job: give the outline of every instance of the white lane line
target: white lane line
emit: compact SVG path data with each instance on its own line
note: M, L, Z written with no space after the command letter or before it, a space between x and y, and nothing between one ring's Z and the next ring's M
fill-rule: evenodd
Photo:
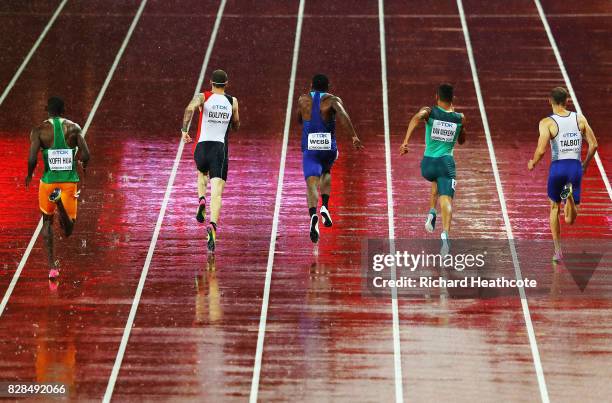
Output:
M390 253L395 256L394 206L392 184L391 152L389 122L388 92L386 52L384 2L383 0L378 1L379 20L380 50L383 112L385 147L386 181L389 240ZM392 321L395 377L395 392L396 402L401 403L404 401L403 392L403 380L402 371L398 300L397 289L392 286L392 297L391 301L392 309ZM391 280L396 281L396 268L394 264L391 269Z
M184 147L184 143L181 138L168 181L164 196L148 251L126 324L118 351L107 386L103 401L106 403L110 402L122 363L142 294L161 228L181 158ZM226 3L226 0L221 0L211 34L194 94L198 93L203 84L204 76L209 62L220 25Z
M25 69L29 62L32 57L40 45L58 17L68 0L63 0L59 5L49 21L36 41L25 58L20 66L0 96L0 106L6 98L20 76Z
M260 377L268 308L272 273L279 220L279 216L282 198L283 185L290 127L292 114L295 83L299 54L302 27L304 12L305 0L300 0L297 19L292 62L290 77L282 147L277 186L275 205L267 265L258 334L249 402L253 403L257 402Z
M457 5L459 12L473 80L482 121L483 125L498 195L500 202L508 240L514 266L516 279L522 282L522 275L514 242L514 239L506 204L495 153L480 85L464 10L462 0L457 0ZM519 291L522 309L529 340L532 356L542 402L549 403L549 397L543 369L537 344L534 328L532 322L528 303L524 288L520 286Z
M555 39L548 23L546 15L539 0L533 0L536 6L541 20L545 30L564 80L573 102L577 113L582 114L580 106L562 58ZM598 153L596 151L595 156L595 160L608 193L611 200L612 198L612 188L606 173L602 162Z
M110 82L119 63L121 58L141 15L144 8L148 0L143 0L135 16L129 29L110 69L87 120L85 125L82 130L82 135L85 136ZM17 268L0 304L0 315L1 317L22 271L28 259L34 245L39 236L42 229L42 219L41 217L25 252Z

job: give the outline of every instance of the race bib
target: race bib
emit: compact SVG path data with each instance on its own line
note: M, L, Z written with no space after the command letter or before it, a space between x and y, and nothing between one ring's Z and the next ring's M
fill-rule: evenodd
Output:
M49 149L47 154L49 167L51 171L68 171L73 169L73 150L69 149Z
M332 142L331 133L308 133L308 150L331 150Z
M433 122L431 134L431 139L444 142L453 142L457 128L457 124L449 122L437 120L434 120Z
M580 133L563 133L562 137L559 139L560 149L560 154L580 154L582 146L582 138Z

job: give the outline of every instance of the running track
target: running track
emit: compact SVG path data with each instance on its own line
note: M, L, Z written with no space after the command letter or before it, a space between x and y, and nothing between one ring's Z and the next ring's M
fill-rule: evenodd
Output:
M354 153L346 139L340 139L341 156L334 171L332 205L336 227L323 231L320 247L314 251L306 236L307 226L297 124L291 122L264 334L259 331L262 300L269 255L299 3L280 6L267 0L258 2L227 1L206 74L221 65L229 72L233 94L240 98L243 125L231 142L230 172L216 260L206 262L202 229L193 223L194 177L189 145L182 155L140 303L113 392L115 400L198 398L211 401L251 399L254 366L261 376L255 389L260 400L330 400L389 401L398 398L396 354L401 352L403 398L407 401L453 400L506 401L538 400L541 393L519 298L483 300L399 300L399 334L394 334L391 300L362 297L360 281L361 238L389 236L386 170L391 168L395 237L420 237L427 196L418 171L419 140L413 143L415 156L400 158L397 153L410 113L431 101L433 89L443 79L457 84L458 107L470 117L468 143L457 150L459 186L454 229L468 238L504 238L506 232L456 3L384 2L391 151L391 167L385 167L384 119L377 1L364 3L357 11L347 2L306 1L296 68L295 96L307 90L309 76L322 70L331 76L333 90L343 98L367 149ZM212 2L148 2L92 122L87 138L94 155L85 183L77 230L59 254L64 270L58 292L48 290L42 242L35 245L0 320L0 380L62 381L71 385L71 398L101 400L108 384L178 147L177 125L196 84L219 4ZM6 151L0 183L12 192L0 201L0 291L4 295L38 220L35 188L26 193L23 186L28 133L33 120L44 119L44 99L53 92L65 95L70 119L84 123L141 2L68 2L0 108L0 139ZM524 169L535 144L536 119L548 113L544 99L550 87L564 82L534 3L519 1L488 4L467 0L463 4L512 231L518 239L548 239L544 163L533 176ZM528 300L548 397L553 401L601 401L610 394L610 300L553 301L535 296ZM545 0L543 6L580 104L598 136L604 168L611 170L605 100L610 87L610 57L605 40L611 33L612 7L594 1L561 8ZM3 57L0 85L7 84L60 2L40 2L31 7L12 1L1 6ZM574 238L610 238L612 204L594 164L585 178L583 207L576 227L562 230ZM336 40L323 42L322 27L332 27ZM260 363L256 361L257 340L265 335Z

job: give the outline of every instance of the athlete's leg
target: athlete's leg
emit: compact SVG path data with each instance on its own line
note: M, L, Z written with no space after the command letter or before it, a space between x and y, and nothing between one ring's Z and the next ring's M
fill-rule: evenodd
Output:
M580 161L576 161L572 164L568 162L568 170L569 184L565 186L569 188L569 194L566 199L564 210L565 222L570 225L575 222L578 212L578 205L580 204L581 194L582 166Z
M55 254L54 247L53 224L53 215L49 215L42 213L43 222L42 233L44 239L48 257L48 265L50 270L55 268Z
M421 173L424 179L431 182L430 205L430 209L427 215L425 225L426 231L432 233L435 229L436 219L437 213L436 208L438 201L439 193L438 189L437 178L442 174L437 167L437 159L429 157L423 157L421 164Z
M425 226L426 231L431 233L434 232L435 228L437 213L436 207L438 200L439 195L438 192L438 187L436 182L434 181L431 186L430 205L430 209L427 215Z
M310 176L306 179L307 189L307 203L309 208L310 224L310 238L313 243L317 243L319 238L319 234L318 223L319 218L317 214L317 208L319 196L318 190L320 182L320 176Z
M441 209L442 217L443 231L448 234L450 233L452 217L452 197L445 195L440 195L439 197Z
M206 152L207 142L201 142L196 145L194 152L194 159L197 169L197 175L198 205L196 216L196 220L201 223L205 223L206 209L206 197L210 166L209 158L207 158ZM210 148L210 142L207 147Z
M197 177L197 182L198 196L201 200L201 198L205 198L207 190L208 182L209 180L207 171L206 173L204 173L198 170Z
M210 180L211 184L211 202L210 200L211 212L210 223L215 225L215 228L218 223L219 218L222 205L222 195L226 182L221 178L215 177Z
M439 196L438 191L438 187L437 182L433 181L431 184L430 205L430 209L431 209L435 210L437 205Z
M196 220L201 223L205 223L206 211L206 194L208 182L208 173L204 173L198 170L197 177L198 201L198 206L196 214Z
M49 202L53 203L59 212L59 222L65 236L68 237L73 233L74 223L76 216L76 184L58 183L51 186L56 186L53 191L49 194L48 198ZM68 203L68 209L64 204L64 202Z
M222 205L222 195L226 181L222 178L216 176L210 179L211 185L211 213L210 224L207 228L207 246L209 251L214 252L216 247L216 234L218 226L217 226Z
M69 217L67 212L61 199L56 202L59 213L59 222L65 236L68 237L72 234L74 227L75 220Z
M435 159L438 176L436 181L438 197L440 204L442 216L442 224L443 226L442 239L447 239L449 235L452 221L452 203L455 192L455 186L456 182L455 177L455 163L452 156L446 156ZM433 194L431 199L434 199Z
M316 176L311 176L306 179L307 189L307 202L310 214L314 210L314 214L316 214L316 208L318 204L319 196L319 191L320 177Z
M325 155L318 151L307 150L303 152L303 172L307 188L307 202L309 214L309 228L311 241L316 244L319 239L319 234L318 223L319 217L317 213L317 208L319 197L319 187L323 173L330 170L325 168ZM329 164L329 168L331 168L331 164Z
M559 218L560 206L560 202L555 201L551 199L550 220L550 224L551 232L554 244L555 253L560 250L560 225Z
M320 190L321 194L322 204L320 211L323 223L326 227L331 227L333 224L330 211L329 210L329 202L331 190L331 171L326 171L321 175L320 180Z
M565 221L566 223L571 225L575 222L578 212L578 207L575 202L574 197L571 193L566 200L566 202L564 208L564 215Z
M323 173L320 178L320 190L322 198L323 204L323 205L327 205L331 191L331 173L332 172L328 171L327 172L323 172ZM327 201L325 200L327 197Z

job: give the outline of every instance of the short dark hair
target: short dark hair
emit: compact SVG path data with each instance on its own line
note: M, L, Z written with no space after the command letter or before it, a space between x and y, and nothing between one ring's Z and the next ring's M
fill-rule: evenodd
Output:
M327 91L329 87L329 80L327 76L323 74L317 74L313 76L312 81L312 89L320 92Z
M451 102L453 101L454 93L454 89L452 85L448 83L443 83L439 85L437 92L438 97L440 101L447 102Z
M47 108L46 108L49 115L54 116L59 116L63 114L64 112L64 101L59 97L54 96L49 98L47 104Z
M227 73L224 71L219 69L212 72L211 79L214 87L221 88L225 87L227 83L228 79Z
M556 87L551 90L550 97L551 100L557 105L565 105L566 102L569 97L569 94L567 90L563 87Z

